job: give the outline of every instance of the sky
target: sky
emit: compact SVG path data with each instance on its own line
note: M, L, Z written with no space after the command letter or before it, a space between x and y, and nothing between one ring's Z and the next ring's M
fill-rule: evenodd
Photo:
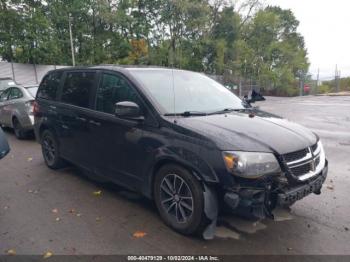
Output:
M327 80L334 77L336 64L341 72L341 77L350 76L350 0L345 0L264 0L265 5L277 5L285 9L291 9L300 23L298 31L304 36L306 47L308 51L308 57L311 64L310 71L316 79L318 68L320 69L320 80Z

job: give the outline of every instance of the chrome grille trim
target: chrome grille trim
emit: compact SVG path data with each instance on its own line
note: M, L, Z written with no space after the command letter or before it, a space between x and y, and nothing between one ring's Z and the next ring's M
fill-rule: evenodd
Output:
M319 141L317 144L307 148L308 153L303 157L294 161L286 162L287 165L291 173L296 176L298 180L303 181L308 179L316 175L320 172L321 172L325 165L325 156L321 142ZM304 174L294 174L292 170L294 168L301 167L305 166L306 171L309 167L312 170ZM306 166L306 165L310 165L311 166Z

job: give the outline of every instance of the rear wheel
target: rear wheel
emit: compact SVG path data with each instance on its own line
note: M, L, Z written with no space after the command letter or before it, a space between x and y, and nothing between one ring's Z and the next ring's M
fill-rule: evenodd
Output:
M154 187L154 196L157 207L162 218L167 225L179 232L187 235L197 233L201 233L207 223L207 220L204 213L204 205L203 190L201 185L197 179L192 176L190 172L178 165L166 165L159 170L156 175Z
M15 117L13 120L13 127L15 135L18 139L25 139L27 136L27 132L24 130L23 129L18 119Z
M65 162L61 157L60 159L59 153L58 142L54 134L49 130L44 130L41 137L41 141L42 151L43 157L47 166L52 169L58 169L63 167L67 164Z

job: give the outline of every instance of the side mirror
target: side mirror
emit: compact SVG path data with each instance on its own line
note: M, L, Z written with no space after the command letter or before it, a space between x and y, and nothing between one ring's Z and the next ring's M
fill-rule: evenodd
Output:
M115 108L115 115L118 117L131 120L143 120L144 118L141 113L140 110L139 106L135 103L130 101L124 101L116 103Z
M1 159L7 155L9 153L10 149L7 141L5 136L3 132L0 127L0 159Z
M245 95L243 99L244 101L245 102L250 105L250 104L254 103L258 101L265 101L266 99L258 92L254 90L253 90L249 99L248 95Z

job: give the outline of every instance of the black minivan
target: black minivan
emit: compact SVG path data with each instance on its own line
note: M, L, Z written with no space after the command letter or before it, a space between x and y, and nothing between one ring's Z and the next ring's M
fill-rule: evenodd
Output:
M320 138L308 129L276 116L251 107L249 103L240 99L220 84L200 73L181 70L152 67L134 67L96 66L98 67L68 68L51 71L43 78L38 91L34 108L36 136L41 144L44 159L48 167L55 169L62 167L69 162L87 171L97 179L116 183L154 200L161 216L167 225L184 234L201 233L205 239L212 239L219 212L232 213L259 218L273 217L272 210L278 206L289 206L311 193L319 194L327 175L328 165Z

